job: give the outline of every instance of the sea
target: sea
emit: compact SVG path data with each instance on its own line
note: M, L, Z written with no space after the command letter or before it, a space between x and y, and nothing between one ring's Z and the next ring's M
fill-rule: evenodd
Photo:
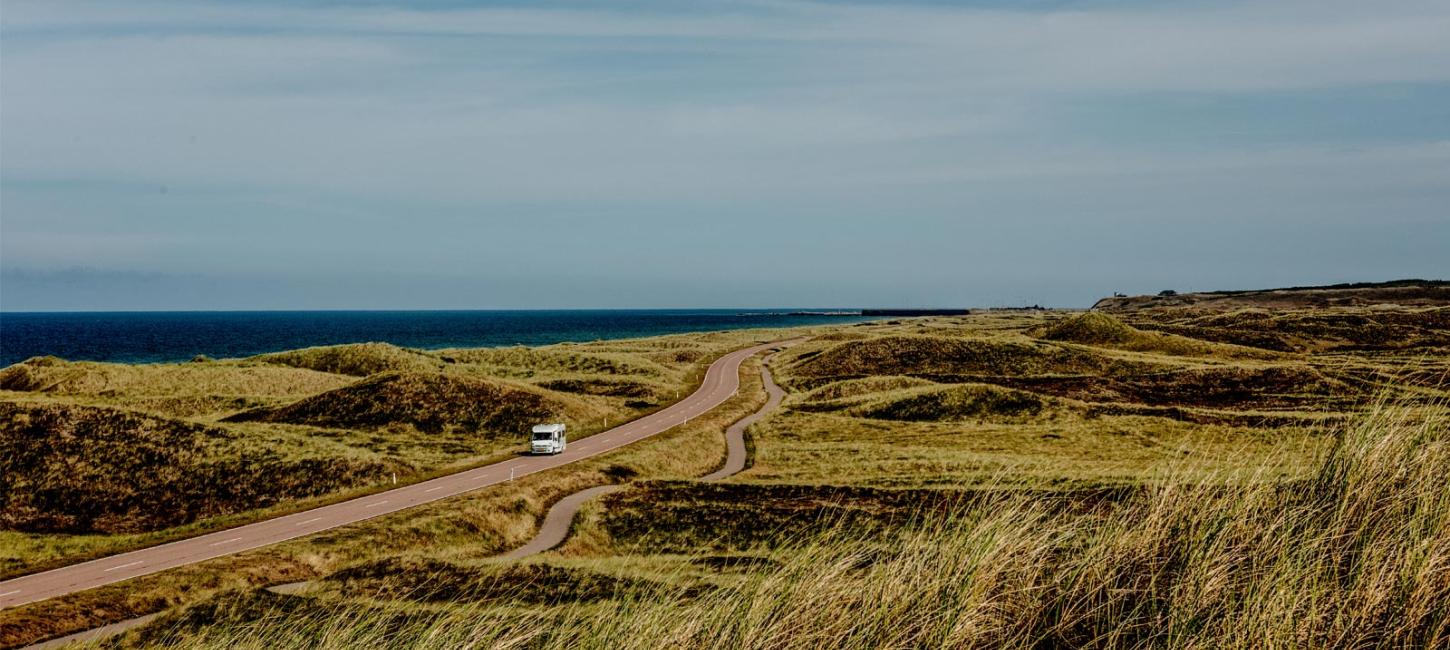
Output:
M689 310L533 310L128 312L0 312L0 366L7 366L34 356L52 355L66 359L134 363L184 362L202 354L214 358L234 358L303 347L364 342L384 342L411 348L490 347L578 342L693 332L859 322L874 319L852 309L697 309Z

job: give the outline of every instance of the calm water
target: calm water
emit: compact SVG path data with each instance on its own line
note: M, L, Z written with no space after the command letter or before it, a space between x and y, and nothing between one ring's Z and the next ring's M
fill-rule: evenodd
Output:
M185 361L201 353L218 359L311 346L376 341L417 348L505 346L635 337L685 332L865 321L863 316L815 315L790 312L831 310L572 310L568 311L365 311L0 313L0 367L39 355L53 355L67 359L139 363Z

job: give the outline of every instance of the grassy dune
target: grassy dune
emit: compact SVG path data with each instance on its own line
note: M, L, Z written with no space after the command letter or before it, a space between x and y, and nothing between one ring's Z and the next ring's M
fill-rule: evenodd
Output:
M329 391L280 407L251 410L232 416L228 421L264 421L362 430L393 426L411 426L424 433L436 433L452 428L494 436L516 434L539 422L559 420L586 422L604 417L609 412L577 399L524 385L469 376L387 371L348 386Z
M600 457L525 477L515 482L245 554L215 560L0 612L0 648L21 645L201 600L228 590L251 590L263 585L315 578L383 556L459 558L478 561L522 544L530 538L548 506L563 496L588 487L624 481L634 477L683 478L701 475L719 466L723 458L722 430L731 422L754 410L764 399L756 365L749 361L742 368L740 394L709 414L659 436ZM26 563L54 557L77 557L166 540L172 534L190 534L247 521L250 515L276 513L274 509L211 520L145 535L75 535L0 533L0 545L8 555ZM775 340L779 332L747 332L709 342L713 349L738 347L756 339ZM634 344L652 347L653 340Z
M1122 317L1141 329L1149 329L1207 340L1236 344L1270 350L1297 352L1325 352L1339 350L1411 349L1450 346L1450 308L1319 310L1275 310L1258 307L1244 307L1226 312L1194 309L1167 309L1125 313Z
M873 419L905 421L938 421L943 422L967 420L1009 419L1039 415L1049 405L1049 400L1030 392L1010 389L984 384L955 384L945 386L931 385L872 393L864 397L808 401L796 406L797 410L842 412L857 417Z
M1101 356L1062 346L1043 344L1021 339L971 338L913 335L893 335L836 344L822 350L814 350L795 356L788 369L787 380L798 386L818 385L830 381L880 375L903 375L944 378L983 376L1014 376L1044 374L1070 375L1102 372L1113 360Z
M259 355L247 359L252 362L302 368L327 373L363 377L387 371L410 371L423 372L441 369L444 364L438 357L421 351L405 349L385 343L363 343L316 347Z
M785 411L755 427L755 463L739 480L775 483L817 483L905 488L1001 484L1070 487L1140 484L1157 480L1170 466L1200 474L1244 474L1247 462L1271 453L1306 460L1329 443L1329 428L1351 417L1375 391L1403 386L1395 366L1364 352L1341 356L1284 353L1146 332L1109 314L1000 314L853 327L795 348L777 362L777 379L792 390ZM1444 360L1448 348L1420 347L1429 368ZM1356 375L1373 367L1384 375L1369 383ZM1426 396L1443 395L1442 385L1428 382Z
M753 367L742 368L743 390L725 409L654 440L512 484L269 549L0 614L0 641L31 639L182 603L193 604L117 642L122 647L923 647L1432 647L1450 642L1450 500L1439 476L1450 470L1450 312L1438 307L1257 308L1237 303L1218 311L1196 304L1109 312L1002 312L819 328L772 363L776 380L789 391L781 410L750 428L751 466L722 484L694 482L721 461L720 430L763 400ZM708 360L751 339L788 338L792 333L734 332L525 348L420 352L373 345L155 368L158 378L180 366L294 373L327 380L298 393L274 392L189 415L142 409L142 393L11 389L0 403L106 407L225 433L203 447L226 455L263 446L288 461L331 456L423 472L513 444L506 431L547 413L584 421L643 413L681 393ZM565 546L521 564L490 559L529 537L548 503L585 486L633 483L585 508ZM314 578L317 588L293 597L256 590L257 585ZM39 535L47 545L87 536ZM42 540L12 546L34 554Z
M505 457L524 448L528 426L543 421L566 421L577 438L661 407L692 389L708 360L772 333L751 331L495 350L419 351L378 343L320 347L231 360L200 360L188 363L129 365L37 358L0 370L0 464L0 575L9 575L229 525L392 484ZM155 508L153 497L166 499L167 508Z
M206 451L211 442L234 435L216 428L108 408L46 404L0 403L0 430L4 430L5 453L0 461L0 527L31 533L127 533L154 530L270 505L280 500L317 496L334 490L380 480L390 468L382 463L362 463L340 460L285 461L275 454L252 452L221 459Z
M1143 331L1128 325L1110 314L1095 312L1089 312L1064 318L1040 329L1040 337L1044 340L1102 346L1134 351L1174 355L1258 359L1273 359L1284 356L1271 351L1251 347L1204 341L1178 335Z
M409 582L377 583L405 573L359 569L336 579L351 586L335 598L238 594L181 614L131 639L136 644L223 648L308 647L761 648L1010 647L1441 647L1450 642L1450 503L1441 478L1450 470L1450 428L1444 409L1412 409L1381 403L1340 434L1310 474L1292 482L1172 480L1139 491L1104 509L1064 508L1039 496L964 497L912 512L904 525L865 529L844 516L826 520L759 571L683 589L692 579L683 568L652 582L585 570L530 565L469 573L447 565L410 565ZM1263 477L1279 476L1275 457L1261 459ZM444 608L398 605L418 601L448 603Z
M87 362L68 362L51 357L41 357L0 369L0 398L46 398L63 402L113 406L168 417L203 419L258 406L275 405L349 384L353 378L309 370L286 367L250 366L213 362L155 365L133 365Z

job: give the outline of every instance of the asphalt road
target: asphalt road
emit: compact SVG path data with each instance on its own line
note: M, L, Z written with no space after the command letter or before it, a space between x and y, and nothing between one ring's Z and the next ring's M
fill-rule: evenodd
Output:
M785 397L785 392L774 381L768 366L774 357L773 353L765 359L760 369L763 385L768 394L768 400L761 408L730 426L726 431L727 456L724 465L719 469L701 478L704 481L720 481L744 470L748 456L744 435L747 428L777 408Z
M624 485L605 485L586 489L563 498L550 508L536 535L524 545L500 556L506 559L519 559L552 549L562 543L567 537L575 517L584 504L595 498L623 489ZM778 407L786 393L775 383L767 366L762 364L761 373L763 384L768 393L768 400L761 408L731 425L726 431L727 455L723 467L701 478L704 481L719 481L743 470L748 457L744 436L745 429ZM774 355L765 359L766 365Z
M707 371L700 387L689 397L658 412L569 444L566 452L552 456L524 456L382 492L271 519L156 546L89 561L0 582L0 609L52 598L222 556L243 552L407 509L599 455L665 431L705 413L733 397L739 386L738 368L744 359L778 344L770 343L734 351L714 361Z
M567 537L573 521L577 513L585 503L597 497L623 489L624 485L605 485L589 488L569 495L552 505L538 531L532 539L522 546L500 556L505 559L519 559L549 550L561 544Z

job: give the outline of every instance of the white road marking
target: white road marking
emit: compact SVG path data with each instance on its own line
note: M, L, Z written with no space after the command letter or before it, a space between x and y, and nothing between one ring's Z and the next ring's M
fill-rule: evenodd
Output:
M429 493L437 491L444 489L445 486L435 486L437 487L430 488L426 490L425 489L425 493Z
M726 383L716 376L714 382L700 387L682 402L651 416L607 430L610 437L604 439L605 451L616 448L614 442L625 445L668 430L680 422L677 418L682 416L685 423L700 417L702 412L717 407L726 400L709 395L714 391L722 390ZM511 479L541 472L570 462L581 453L571 453L560 459L531 458L518 460L509 465ZM744 355L736 354L719 359L706 371L706 378L731 362L737 362ZM106 573L142 566L150 561L144 559L104 569ZM406 493L400 500L399 509L420 503L415 493ZM67 592L90 582L103 581L93 577L80 579L66 585ZM328 519L325 515L311 518L294 524L295 527L305 527ZM210 544L217 546L243 541L244 536ZM0 593L0 597L12 598L24 590L12 590ZM369 508L390 504L388 499L361 506ZM587 455L591 445L584 445L577 451ZM349 523L345 521L325 524L324 528ZM430 492L441 490L446 485L426 490ZM179 540L170 544L183 544L187 540ZM489 476L477 476L479 480L489 479ZM732 391L738 393L738 389L732 386ZM48 593L54 589L41 590Z

